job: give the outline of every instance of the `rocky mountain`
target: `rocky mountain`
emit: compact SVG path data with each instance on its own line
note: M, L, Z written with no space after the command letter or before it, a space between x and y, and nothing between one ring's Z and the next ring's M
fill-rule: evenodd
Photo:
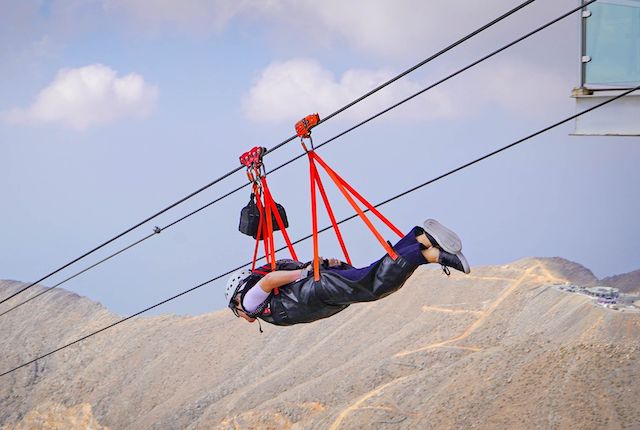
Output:
M471 276L454 273L448 278L439 270L419 269L402 290L378 302L355 305L328 320L292 327L263 326L265 333L223 311L192 317L165 316L139 317L0 378L0 427L4 429L357 429L640 429L640 311L604 309L588 297L555 289L552 285L567 282L586 286L601 284L588 269L563 259L530 259L499 266L474 267ZM0 318L0 373L119 319L96 303L63 290L55 290ZM0 298L18 289L24 284L5 281L0 284ZM42 290L34 286L23 298Z
M601 280L601 284L612 287L617 288L622 292L627 293L640 294L640 270L636 270L628 273L605 278Z

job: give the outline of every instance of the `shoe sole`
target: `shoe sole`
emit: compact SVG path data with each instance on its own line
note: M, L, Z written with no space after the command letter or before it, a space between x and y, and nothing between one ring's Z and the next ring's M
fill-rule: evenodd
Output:
M465 274L469 274L470 272L470 267L466 259L462 253L460 252L459 251L456 255L460 260L463 266L463 271Z
M461 240L457 234L444 226L436 220L432 219L427 219L423 225L424 230L435 239L442 250L452 254L459 254L462 249L462 245Z

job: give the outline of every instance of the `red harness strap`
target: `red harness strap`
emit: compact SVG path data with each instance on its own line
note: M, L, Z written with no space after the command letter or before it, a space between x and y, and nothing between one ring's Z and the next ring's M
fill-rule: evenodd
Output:
M400 237L405 235L385 217L359 193L319 157L314 150L308 150L303 142L302 144L307 153L310 165L311 199L314 258L314 278L316 281L320 279L318 244L317 208L316 197L316 187L319 189L335 232L346 259L349 264L351 263L348 253L320 178L316 164L316 162L323 168L366 225L378 240L392 259L397 259L397 254L378 231L354 199L354 197L358 200L370 211L375 215Z
M263 238L268 238L268 234L265 221L265 212L260 195L259 188L255 182L253 186L254 193L256 197L256 204L258 208L259 214L259 219L255 245L254 250L252 266L252 271L254 271L257 260L257 254L260 242L263 241L264 244L265 256L268 265L271 265L270 258L270 254L268 251L268 240Z
M316 232L318 231L317 224L317 219L316 196L315 191L317 187L320 192L322 199L335 232L346 261L349 265L353 265L344 242L343 238L327 196L312 155L313 151L307 153L309 160L311 184L312 225L314 236L313 234L314 246L314 273L319 273L319 258L315 258L318 254L318 240Z
M240 162L247 167L247 176L249 180L253 185L253 192L256 198L256 204L259 214L258 228L256 238L253 256L252 271L255 271L258 251L260 240L264 245L264 251L267 264L273 271L276 267L275 248L273 233L273 218L275 218L277 225L282 233L288 249L291 255L292 259L297 260L297 256L294 249L287 232L283 221L278 210L267 183L266 174L262 161L262 157L266 151L266 148L258 147L254 147L253 149L243 154L240 158ZM278 295L278 289L274 289L274 293Z
M301 139L301 143L308 156L310 171L311 203L314 259L314 278L317 282L320 278L318 244L317 206L316 195L316 187L320 192L326 209L346 260L351 266L351 261L321 180L317 169L316 162L321 165L343 195L384 248L392 259L397 260L397 254L378 231L355 201L354 197L358 200L401 238L405 235L396 227L360 194L318 156L315 152L311 135L311 129L321 122L318 113L308 116L297 123L295 127L298 135ZM305 137L310 140L311 150L308 150L304 142Z
M387 243L377 232L367 219L366 215L361 211L345 191L345 189L355 196L365 206L382 221L401 238L405 235L384 216L350 185L331 168L312 150L312 156L327 172L334 181L343 194L356 210L360 216L378 238L381 243ZM391 249L390 245L388 248Z
M292 259L297 261L298 259L292 243L286 230L285 226L269 188L265 176L260 179L261 180L265 201L265 205L273 215L286 243L288 249L291 255ZM272 250L271 248L273 262L272 266L275 266L275 251L273 247L273 239L272 218L267 215L267 221L271 234L271 242Z

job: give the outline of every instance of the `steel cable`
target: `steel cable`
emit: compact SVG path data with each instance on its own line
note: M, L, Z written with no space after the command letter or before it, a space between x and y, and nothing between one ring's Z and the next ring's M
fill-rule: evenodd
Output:
M489 28L523 8L536 0L528 0L481 27L456 41L434 54L385 82L365 94L326 116L318 123L321 124L336 116L401 78L421 67L469 39ZM237 172L243 169L243 165L226 173L213 181L175 202L115 236L50 273L35 281L18 291L0 301L1 304L12 298L88 256L134 230L198 194ZM295 139L298 135L294 135L267 150L267 154L273 152Z
M528 135L525 137L505 146L473 160L421 184L411 188L388 199L375 205L376 208L402 197L446 177L516 146L537 136L614 101L623 97L635 91L640 90L640 85L631 89L553 124ZM0 377L7 375L17 370L64 349L120 324L137 316L211 283L228 275L241 268L251 264L251 261L221 274L211 279L179 293L173 296L133 314L86 335L78 339L37 357L0 374ZM359 216L355 214L341 220L336 224L341 224ZM308 235L293 242L294 245L299 243L312 237L312 235ZM332 229L332 225L319 230L319 233ZM284 250L287 247L280 247L277 252Z
M141 226L223 180L244 168L240 166L223 175L211 182L152 215L108 240L46 275L0 301L1 304L27 290L37 284L45 280L84 258L90 255ZM319 124L327 121L389 85L452 49L462 43L494 25L535 1L536 0L526 0L526 1L481 27L465 36L410 68L392 78L355 100L340 108L327 116L319 122ZM294 135L267 150L267 154L273 152L288 143L295 139L298 135Z
M327 144L332 142L354 130L383 115L418 96L498 54L503 51L541 31L590 4L597 0L592 0L582 5L573 9L566 13L492 52L434 83L411 95L389 107L360 122L314 147L318 149ZM134 245L130 245L125 248L55 285L1 313L0 317L30 301L74 278L78 275L96 266L127 249L131 248ZM162 231L169 228L182 221L196 214L229 196L247 187L249 183L240 186L220 197L189 213L160 229ZM274 172L292 163L305 156L304 152L271 170L267 174ZM153 236L153 233L140 240L134 244L136 245ZM444 52L443 50L429 58L432 59ZM461 41L469 38L471 36L465 36ZM498 22L494 20L491 24ZM15 294L20 294L20 290Z

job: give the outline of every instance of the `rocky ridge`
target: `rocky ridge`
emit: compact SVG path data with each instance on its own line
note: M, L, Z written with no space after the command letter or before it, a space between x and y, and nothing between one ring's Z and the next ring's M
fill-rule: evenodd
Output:
M640 294L640 270L635 271L624 274L608 277L601 280L601 284L612 287L617 288L622 292L627 293Z
M588 269L560 258L531 258L500 266L474 267L470 277L455 273L449 279L437 270L419 269L402 290L378 302L355 305L331 319L289 328L265 326L265 334L223 311L192 317L162 316L136 318L0 379L0 427L7 429L45 428L178 429L348 429L371 428L423 429L475 428L480 429L640 429L640 383L640 313L615 311L596 306L590 298L553 289L554 284L567 282L587 286L602 284ZM120 319L94 302L58 289L0 318L0 372ZM8 281L0 282L0 296L5 296L24 285ZM42 291L35 287L23 297Z

